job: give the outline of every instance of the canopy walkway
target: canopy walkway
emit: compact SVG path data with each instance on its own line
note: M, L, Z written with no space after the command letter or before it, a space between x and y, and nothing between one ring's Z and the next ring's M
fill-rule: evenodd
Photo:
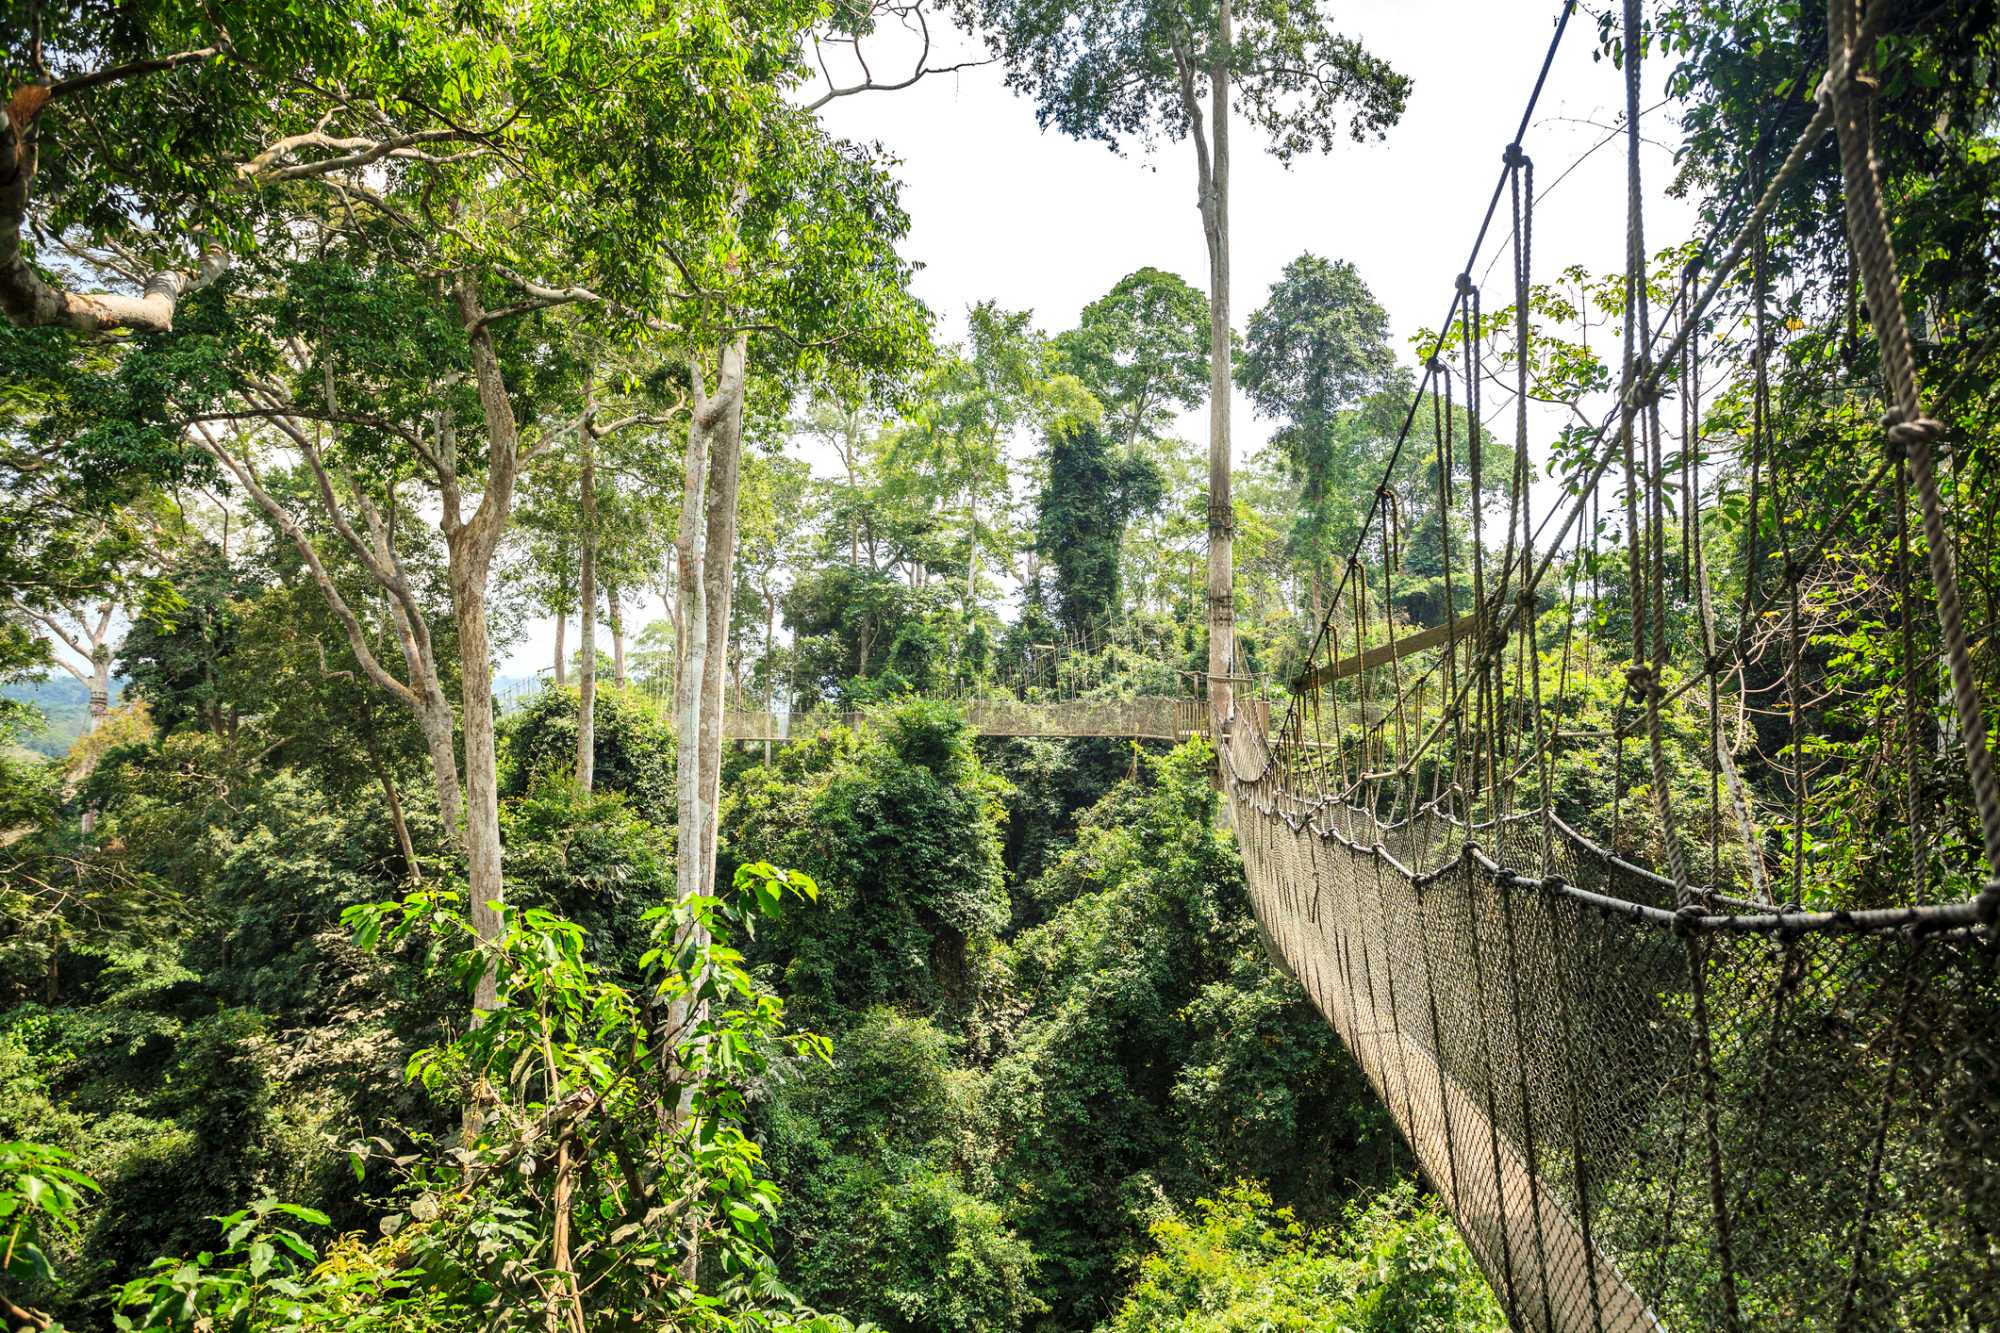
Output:
M1354 1054L1520 1330L2000 1328L2000 804L1954 562L1951 516L1932 453L1944 428L1923 414L1858 68L1875 44L1850 0L1829 3L1830 67L1806 128L1782 162L1756 163L1656 325L1650 305L1639 173L1640 14L1627 0L1623 40L1631 208L1623 369L1617 401L1564 465L1560 498L1538 518L1527 450L1533 166L1520 141L1533 121L1531 95L1466 267L1471 275L1502 198L1512 199L1511 352L1489 365L1478 285L1462 275L1375 500L1282 718L1233 713L1217 748L1254 908L1269 947ZM1723 303L1767 346L1763 226L1776 202L1829 140L1838 145L1847 231L1881 367L1844 388L1862 424L1889 411L1849 481L1809 492L1773 428L1763 351L1727 387L1751 406L1731 476L1748 475L1747 522L1722 530L1747 549L1735 608L1715 591L1702 512L1730 443L1704 437L1701 378ZM1806 702L1830 717L1837 669L1808 646L1831 633L1882 643L1893 669L1852 688L1869 702L1841 732L1881 809L1880 823L1823 843L1811 820L1843 765L1812 758ZM1441 557L1445 607L1434 625L1399 623L1397 589L1418 520ZM1507 477L1482 477L1483 387L1513 379L1516 437ZM1764 744L1755 789L1737 764L1750 667L1783 745ZM1885 567L1857 606L1812 591L1858 575L1827 555L1843 536ZM1609 568L1623 600L1608 632L1587 589ZM1430 428L1425 467L1397 468L1420 421ZM1624 680L1616 706L1585 696L1585 678ZM1681 440L1662 427L1662 401L1680 406Z

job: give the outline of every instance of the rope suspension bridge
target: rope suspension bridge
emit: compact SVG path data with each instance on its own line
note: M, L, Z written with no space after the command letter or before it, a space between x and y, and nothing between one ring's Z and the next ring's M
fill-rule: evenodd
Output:
M1537 516L1530 458L1534 169L1522 141L1574 5L1566 5L1370 512L1303 672L1275 724L1247 711L1229 718L1218 750L1255 909L1270 948L1349 1047L1464 1233L1515 1327L1534 1330L2000 1328L2000 808L1937 454L1944 428L1925 414L1873 148L1867 69L1881 7L1829 0L1829 63L1804 131L1775 168L1751 168L1744 203L1701 247L1657 321L1648 276L1639 144L1642 35L1637 0L1624 0L1623 52L1629 219L1618 400L1564 463L1559 498ZM1845 389L1857 426L1874 440L1847 484L1813 486L1773 427L1766 220L1831 136L1838 148L1846 235L1879 355L1880 377ZM1886 814L1869 855L1820 844L1810 818L1846 766L1821 762L1808 708L1832 728L1825 634L1878 639L1893 673L1868 677L1865 723L1846 725ZM1725 304L1751 326L1751 364L1728 390L1749 407L1731 478L1748 474L1746 519L1710 532L1702 496L1721 480L1720 443L1705 436L1701 380ZM1512 207L1513 318L1487 321L1471 272L1503 200ZM1435 626L1397 624L1398 577L1419 538L1443 561L1443 610ZM1509 452L1484 429L1481 391L1511 372L1516 436ZM1827 593L1858 557L1879 573L1860 608ZM1741 551L1742 587L1723 597L1708 551ZM1747 775L1736 760L1745 738L1785 732ZM1489 369L1481 352L1494 335L1512 336L1511 364ZM1624 686L1615 702L1587 688L1608 675ZM1820 874L1874 859L1889 869Z

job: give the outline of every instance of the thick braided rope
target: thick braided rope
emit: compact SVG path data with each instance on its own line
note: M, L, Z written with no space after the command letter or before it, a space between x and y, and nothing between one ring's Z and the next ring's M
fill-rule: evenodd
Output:
M1830 55L1824 94L1831 102L1840 147L1848 238L1862 272L1869 313L1881 350L1884 380L1891 407L1886 436L1891 447L1904 453L1916 486L1952 691L1991 879L1980 900L1988 919L2000 914L2000 789L1988 744L1982 699L1964 630L1962 602L1932 451L1946 428L1921 412L1912 341L1901 299L1900 280L1885 213L1871 125L1858 79L1862 54L1856 42L1853 0L1828 0L1829 40L1840 44Z
M1650 343L1646 297L1646 266L1640 150L1641 57L1642 43L1639 0L1625 0L1624 21L1628 188L1628 259L1625 376L1622 431L1627 467L1627 522L1631 526L1634 651L1628 681L1645 707L1655 815L1678 903L1689 902L1690 882L1676 829L1660 714L1664 635L1655 628L1654 660L1647 662L1640 594L1646 571L1637 530L1638 513L1633 462L1633 438L1641 424L1641 405L1649 409L1657 402L1659 375L1641 371L1639 360ZM1657 586L1645 589L1655 604L1654 619L1659 622L1665 590Z

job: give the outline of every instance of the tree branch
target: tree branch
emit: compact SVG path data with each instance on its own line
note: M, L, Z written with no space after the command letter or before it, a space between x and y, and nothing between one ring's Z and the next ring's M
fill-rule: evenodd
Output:
M46 86L43 102L52 101L97 87L148 75L203 61L222 54L219 47L206 47L176 53L161 57L130 62L62 80Z
M892 91L909 88L930 75L956 72L995 63L995 58L960 61L948 66L930 67L928 62L932 46L932 38L921 0L899 9L907 26L910 18L914 17L922 39L922 46L908 78L885 83L876 79L865 57L860 33L840 44L851 45L863 73L862 82L843 87L836 84L820 51L821 41L814 39L815 57L828 84L827 92L806 105L808 110L816 111L836 99L873 91Z
M216 439L203 422L194 422L193 426L202 447L234 476L266 516L297 549L332 610L343 626L351 649L366 674L376 685L414 709L420 708L418 696L411 687L388 672L376 658L359 621L324 566L315 545L293 517L259 482L247 459L238 456Z

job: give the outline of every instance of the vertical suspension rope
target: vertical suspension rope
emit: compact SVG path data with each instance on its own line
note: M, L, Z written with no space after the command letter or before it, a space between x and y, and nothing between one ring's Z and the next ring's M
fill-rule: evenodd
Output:
M1498 1126L1498 1112L1487 998L1487 983L1480 942L1477 877L1482 870L1473 854L1474 844L1468 840L1461 860L1469 941L1477 1005L1475 1020L1479 1028L1480 1058L1488 1136L1505 1280L1510 1317L1519 1325L1519 1285L1515 1265Z
M1734 1333L1741 1328L1731 1229L1719 1131L1718 1080L1714 1065L1706 985L1707 943L1694 931L1686 931L1686 947L1692 994L1695 1050L1701 1086L1703 1128L1708 1161L1710 1203L1720 1269L1719 1280L1726 1329Z
M1635 483L1635 440L1643 388L1655 476L1651 509L1653 535L1658 536L1657 485L1658 439L1657 387L1639 365L1640 350L1650 343L1640 157L1640 96L1643 41L1639 0L1624 0L1624 28L1628 189L1628 268L1626 280L1625 373L1621 411L1621 431L1626 471L1626 504L1631 562L1633 621L1633 657L1627 680L1644 705L1652 772L1653 801L1663 850L1680 905L1691 902L1690 883L1675 827L1660 716L1661 676L1666 661L1663 592L1656 582L1642 594L1642 584L1647 576ZM1648 659L1643 605L1652 604L1652 656Z
M1516 876L1503 870L1496 878L1501 899L1508 972L1507 980L1518 1089L1521 1105L1533 1234L1545 1328L1555 1333L1556 1327L1549 1287L1549 1265L1542 1218L1541 1169L1534 1123L1533 1103L1527 1079L1528 1060L1526 1030L1522 1013L1520 965L1514 899Z
M1916 487L1953 696L1972 791L1980 819L1990 882L1979 898L1985 920L2000 918L2000 783L1988 745L1981 692L1971 660L1953 554L1932 449L1945 433L1943 424L1922 415L1911 339L1875 160L1872 131L1859 82L1862 53L1855 48L1858 25L1852 0L1828 0L1829 70L1825 87L1831 98L1841 159L1848 238L1861 270L1870 319L1877 333L1890 409L1887 433L1891 448L1901 448Z
M1914 596L1911 569L1907 467L1898 466L1895 479L1895 566L1900 606L1900 644L1903 679L1903 726L1906 769L1906 802L1909 831L1913 901L1924 902L1927 857L1922 804L1922 774L1924 751L1919 739L1920 712L1914 644Z
M1792 903L1803 902L1807 802L1803 749L1802 689L1803 659L1799 573L1793 561L1781 463L1771 433L1771 414L1768 365L1772 342L1767 317L1769 286L1766 241L1760 229L1753 257L1754 316L1756 350L1752 409L1767 445L1767 458L1774 530L1783 565L1782 574L1787 594L1785 678L1791 759L1792 833Z
M1468 455L1470 474L1468 509L1473 581L1475 628L1472 665L1477 680L1473 745L1486 761L1483 786L1489 815L1498 815L1498 763L1495 751L1498 735L1494 720L1494 683L1497 675L1490 640L1493 613L1486 580L1483 534L1484 478L1481 377L1478 348L1482 334L1481 295L1468 274L1461 274L1458 281L1462 298L1462 336L1467 404ZM1475 763L1474 779L1481 778ZM1468 798L1468 823L1472 808Z
M1597 1252L1593 1229L1589 1179L1583 1140L1582 1100L1576 1069L1574 1024L1570 997L1576 986L1573 951L1557 940L1552 953L1562 970L1557 986L1557 1006L1567 1091L1568 1129L1580 1235L1584 1252L1593 1333L1604 1333L1603 1301L1599 1286ZM1555 897L1544 898L1551 923L1551 936L1555 936Z
M1442 650L1447 679L1445 706L1450 709L1453 729L1453 768L1462 762L1465 751L1464 719L1459 697L1457 619L1454 585L1455 577L1451 520L1452 499L1452 476L1455 466L1453 439L1455 407L1449 366L1433 357L1433 372L1443 383L1442 401L1435 386L1433 390L1434 438L1437 465L1438 515L1443 568L1446 641ZM1468 823L1471 817L1469 804L1463 812Z
M1548 874L1553 843L1553 770L1542 688L1534 594L1524 574L1535 565L1531 508L1528 419L1529 364L1532 332L1529 316L1532 284L1532 249L1534 198L1533 161L1515 143L1511 151L1517 162L1515 197L1517 248L1516 278L1517 400L1517 484L1522 512L1522 579L1521 598L1522 653L1528 660L1536 753L1539 769L1540 871Z
M1868 1237L1881 1196L1881 1178L1897 1088L1906 1046L1906 1038L1911 1011L1920 987L1924 939L1920 935L1912 942L1903 992L1891 1036L1891 1054L1884 1078L1861 1209L1855 1224L1855 1234L1837 1327L1843 1333L1856 1327L1856 1303L1866 1266Z

